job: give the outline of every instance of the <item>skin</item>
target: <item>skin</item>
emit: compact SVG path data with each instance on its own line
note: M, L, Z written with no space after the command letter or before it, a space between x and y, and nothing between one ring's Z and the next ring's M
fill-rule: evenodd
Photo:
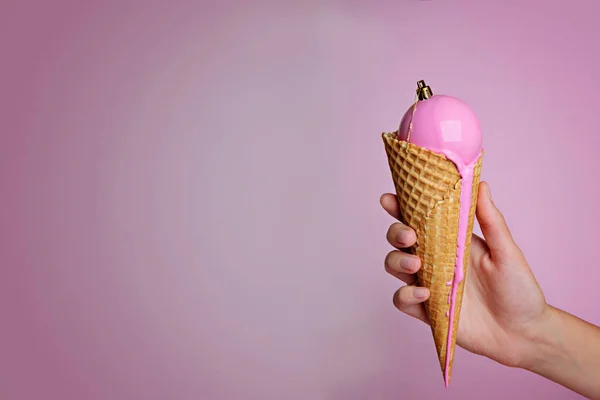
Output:
M549 379L591 399L600 399L600 328L549 305L522 252L514 241L503 216L493 202L487 182L480 182L476 216L485 240L474 234L472 240L468 278L466 282L460 323L457 338L457 344L470 352L487 357L504 365L526 369ZM385 271L408 284L395 292L392 303L401 311L428 324L423 302L429 297L429 289L415 286L417 272L421 265L419 258L403 251L416 242L416 234L411 228L396 221L388 228L387 241L397 249L392 251L385 258ZM399 219L400 214L396 195L384 194L381 198L381 205L392 217Z

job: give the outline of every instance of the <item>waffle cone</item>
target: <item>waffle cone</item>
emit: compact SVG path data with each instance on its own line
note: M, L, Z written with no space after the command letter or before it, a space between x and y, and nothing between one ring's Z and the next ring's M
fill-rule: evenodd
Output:
M451 376L464 289L468 271L470 248L481 168L482 155L478 160L473 172L472 202L469 215L464 257L464 278L457 289L451 340L449 369L446 375L446 351L450 318L446 314L450 307L449 298L452 288L446 283L453 280L456 262L461 189L462 179L455 164L444 156L415 145L394 138L394 134L384 133L383 138L401 212L400 221L416 230L417 243L408 250L412 253L418 255L421 261L421 267L417 275L417 285L429 288L431 295L425 303L425 308L431 324L431 328L442 372L447 377L446 386Z

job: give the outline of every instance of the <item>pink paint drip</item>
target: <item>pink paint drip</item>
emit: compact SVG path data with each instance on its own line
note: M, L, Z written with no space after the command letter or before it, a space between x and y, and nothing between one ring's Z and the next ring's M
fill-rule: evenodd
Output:
M446 283L446 286L451 286L453 283L453 278ZM451 291L448 296L448 303L451 304ZM445 314L446 317L450 316L449 315L449 310L447 310Z
M448 332L446 351L446 364L444 370L445 387L449 387L449 371L452 336L456 298L459 284L463 281L465 276L464 261L469 219L472 200L473 178L474 167L481 155L474 161L468 165L464 165L459 158L450 152L444 152L447 157L455 164L462 179L460 198L460 205L457 246L455 268L454 276L451 282L452 286L449 296L450 307L446 315L450 317Z

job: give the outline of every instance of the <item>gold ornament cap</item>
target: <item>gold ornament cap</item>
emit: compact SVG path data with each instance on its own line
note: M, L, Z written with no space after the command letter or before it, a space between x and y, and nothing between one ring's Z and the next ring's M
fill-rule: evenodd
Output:
M432 97L433 95L431 88L427 85L426 84L424 80L421 80L417 82L417 88L416 92L419 100L426 100Z

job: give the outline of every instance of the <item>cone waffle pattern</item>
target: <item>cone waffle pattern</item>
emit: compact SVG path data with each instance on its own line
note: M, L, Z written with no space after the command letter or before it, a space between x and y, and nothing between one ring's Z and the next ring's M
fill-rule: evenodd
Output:
M419 256L422 265L417 275L417 285L430 288L431 296L424 304L429 318L441 368L443 374L446 366L446 351L450 318L446 314L450 306L449 302L452 286L446 284L453 280L456 260L460 206L460 194L462 179L455 164L444 156L412 144L397 140L392 133L384 133L383 138L401 212L401 221L416 231L417 243L408 251ZM464 278L457 288L448 378L451 377L455 345L460 316L464 287L467 277L470 248L481 168L482 157L480 157L473 171L473 180L472 201L470 210L464 256Z

